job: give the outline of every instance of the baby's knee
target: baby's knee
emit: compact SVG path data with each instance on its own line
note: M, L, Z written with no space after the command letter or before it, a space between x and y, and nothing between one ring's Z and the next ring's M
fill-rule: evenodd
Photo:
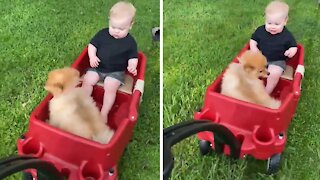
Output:
M115 94L117 92L118 88L118 86L114 84L109 84L105 83L104 85L104 89L105 93L111 94Z
M115 79L107 77L104 81L104 90L108 93L116 93L121 84L121 82Z
M99 76L91 73L86 73L83 79L83 85L87 85L94 86L99 80Z
M270 72L269 77L276 78L276 79L280 78L283 72L283 69L282 68L277 66L273 66L273 67L268 69L269 74Z
M97 84L92 81L84 79L82 85L85 86L95 86L93 85Z
M273 72L268 72L270 73L268 77L269 78L276 79L277 80L281 77L282 73L282 71L277 71Z
M273 78L278 79L280 78L283 72L283 69L279 68L275 69L268 70L270 74L269 73L269 77Z
M268 77L268 84L272 84L276 85L278 82L281 76L281 74L277 73L270 73L270 75Z

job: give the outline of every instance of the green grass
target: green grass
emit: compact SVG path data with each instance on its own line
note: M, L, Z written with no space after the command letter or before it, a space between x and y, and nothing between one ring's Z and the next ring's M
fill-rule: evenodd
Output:
M227 66L249 39L256 28L264 23L263 11L269 1L243 0L239 1L229 0L220 1L216 0L185 1L181 0L172 1L164 0L164 7L164 99L164 128L192 118L195 111L202 106L206 89ZM198 143L196 137L189 138L174 147L175 167L172 173L172 179L296 179L319 179L320 173L320 143L319 139L320 129L319 117L320 91L320 35L320 13L316 1L286 0L290 6L289 22L287 26L294 35L297 41L303 44L305 48L305 76L303 80L302 93L295 116L288 130L288 139L283 155L281 171L273 176L265 176L266 161L257 161L251 157L239 160L234 164L230 164L228 157L215 155L200 157Z
M51 70L71 65L98 30L107 26L107 16L109 8L117 1L88 1L82 0L60 1L25 1L21 0L11 1L0 0L0 68L1 72L0 81L0 157L6 157L17 153L15 140L27 130L29 115L45 96L46 92L43 87L46 79L47 73ZM119 174L119 179L157 179L159 175L159 108L159 44L151 41L151 27L159 26L160 20L159 16L160 10L158 0L149 1L132 1L137 9L136 21L131 32L136 39L139 50L143 51L148 57L144 97L139 112L139 119L136 125L132 141L128 146L118 166Z

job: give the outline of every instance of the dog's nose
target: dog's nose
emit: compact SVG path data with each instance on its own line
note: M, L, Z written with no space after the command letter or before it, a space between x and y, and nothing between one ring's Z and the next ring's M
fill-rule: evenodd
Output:
M270 74L270 72L267 72L268 77Z

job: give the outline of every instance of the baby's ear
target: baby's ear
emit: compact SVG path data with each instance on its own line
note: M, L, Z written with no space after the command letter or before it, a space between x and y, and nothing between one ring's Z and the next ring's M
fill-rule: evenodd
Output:
M130 29L131 31L133 24L134 26L135 21L133 19L130 25Z
M285 20L284 25L287 25L287 22L289 18L288 15Z

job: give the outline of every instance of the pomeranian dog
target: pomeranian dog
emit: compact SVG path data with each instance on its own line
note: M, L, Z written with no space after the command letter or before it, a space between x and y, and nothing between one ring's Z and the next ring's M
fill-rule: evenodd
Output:
M273 98L266 92L265 87L263 81L258 78L262 77L266 78L269 74L266 69L267 64L267 60L265 56L259 51L255 52L249 50L241 54L243 55L239 58L239 63L231 63L225 73L222 81L221 90L221 94L238 99L244 101L264 106L273 109L277 109L281 106L281 102Z
M48 123L51 125L73 134L104 144L108 143L112 137L114 133L103 121L98 108L97 108L95 103L91 96L84 92L80 87L76 87L79 82L80 78L80 73L75 69L68 67L54 70L48 74L48 78L46 83L45 88L48 92L52 93L53 97L49 103L49 118Z

